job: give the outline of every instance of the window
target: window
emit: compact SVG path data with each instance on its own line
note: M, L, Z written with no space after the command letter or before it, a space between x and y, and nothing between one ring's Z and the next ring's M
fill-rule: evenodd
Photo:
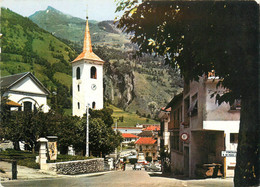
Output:
M76 76L77 80L80 79L80 67L77 67L76 72Z
M149 155L149 152L146 152L146 157L150 156Z
M146 144L146 149L148 149L149 148Z
M189 112L188 111L190 107L190 100L189 95L184 101L184 126L187 127L189 126Z
M94 102L92 102L92 109L95 109L96 107L96 103Z
M198 98L197 100L198 94L197 93L193 95L192 98L192 103L189 109L190 115L192 116L196 116L198 113Z
M230 143L238 143L238 133L230 133Z
M24 105L24 111L27 112L32 111L32 102L27 101L23 103Z
M80 85L78 85L78 93L80 90Z
M80 109L80 103L78 101L78 109Z
M174 131L173 134L173 136L171 136L171 146L173 150L179 151L179 131Z
M178 109L174 111L174 127L175 129L179 129L180 127L180 121L181 123L180 119L181 111L181 107L179 108Z
M142 146L140 146L140 151L142 151Z
M155 153L153 153L153 157L155 157Z
M93 79L97 79L97 72L96 67L92 66L91 69L91 78Z

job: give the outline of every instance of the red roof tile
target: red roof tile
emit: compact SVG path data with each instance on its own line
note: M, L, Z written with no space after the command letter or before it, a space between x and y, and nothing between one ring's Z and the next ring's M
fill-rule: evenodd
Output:
M156 142L156 140L150 137L142 137L138 139L135 143L136 144L155 144Z
M160 126L149 126L144 129L142 130L145 131L159 131L160 130Z
M171 111L171 107L168 108L164 107L160 109L163 111L170 112Z
M137 138L139 137L135 135L130 133L122 133L123 138Z

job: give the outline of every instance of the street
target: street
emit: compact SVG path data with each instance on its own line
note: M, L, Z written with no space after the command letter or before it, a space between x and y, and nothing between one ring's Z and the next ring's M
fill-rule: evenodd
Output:
M14 187L18 186L31 187L64 187L68 186L72 187L95 186L107 186L105 187L114 186L157 186L164 186L162 187L169 186L180 186L208 187L206 186L215 187L229 187L233 186L233 179L231 178L223 179L219 178L215 179L193 180L181 180L173 178L162 177L160 172L156 173L150 172L146 172L142 167L141 171L132 170L132 166L128 165L125 171L114 171L93 176L79 176L81 175L74 176L70 176L61 178L45 179L36 180L14 181L9 181L1 183L5 187Z

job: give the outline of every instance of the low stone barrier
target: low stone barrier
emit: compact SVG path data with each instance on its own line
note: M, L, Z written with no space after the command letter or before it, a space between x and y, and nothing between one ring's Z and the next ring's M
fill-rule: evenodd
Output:
M72 161L63 162L53 163L49 163L48 166L49 170L54 171L58 174L72 175L75 174L92 173L97 172L104 171L104 159L102 158L97 158L95 159L82 160Z

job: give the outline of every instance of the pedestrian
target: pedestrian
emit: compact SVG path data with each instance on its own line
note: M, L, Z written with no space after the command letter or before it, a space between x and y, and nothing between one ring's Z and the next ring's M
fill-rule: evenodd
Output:
M126 166L126 162L123 162L123 169L125 172Z

